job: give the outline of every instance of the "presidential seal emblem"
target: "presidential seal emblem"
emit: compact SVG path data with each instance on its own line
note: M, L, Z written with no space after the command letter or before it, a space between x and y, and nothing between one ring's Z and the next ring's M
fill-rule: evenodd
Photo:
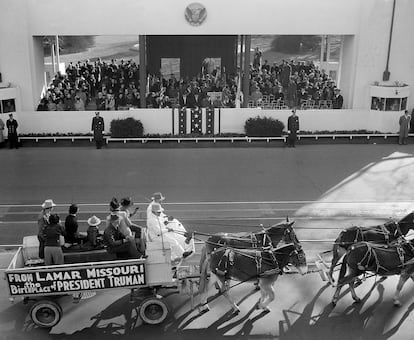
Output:
M185 12L185 17L188 23L194 26L198 26L202 24L206 18L207 14L206 9L202 4L198 3L192 3L186 7Z

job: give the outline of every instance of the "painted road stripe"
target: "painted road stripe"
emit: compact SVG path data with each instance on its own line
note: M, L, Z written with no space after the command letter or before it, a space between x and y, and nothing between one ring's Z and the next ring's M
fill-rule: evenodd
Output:
M413 203L414 205L414 200L394 201L374 201L363 200L359 201L332 201L334 202L326 201L218 201L210 202L212 201L198 202L166 202L162 205L219 205L227 204L231 205L244 204L332 204L336 205L345 204L400 204ZM41 208L39 204L0 204L0 208L5 207L34 207ZM108 206L108 203L77 203L78 206ZM134 205L148 205L150 202L134 202ZM58 206L69 206L73 203L59 203Z

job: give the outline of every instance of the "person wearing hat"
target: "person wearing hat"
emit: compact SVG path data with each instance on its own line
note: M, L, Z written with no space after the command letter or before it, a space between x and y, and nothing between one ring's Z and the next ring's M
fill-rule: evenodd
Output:
M105 126L104 128L104 120L101 116L100 118L100 113L101 112L97 111L95 113L95 117L93 117L92 122L91 129L93 132L97 150L98 149L101 149L103 145L104 138L103 138Z
M8 139L9 147L10 149L14 148L18 149L18 138L17 129L18 125L17 121L13 118L13 114L11 112L9 115L9 118L6 123L7 128L8 132Z
M161 209L159 212L159 216L165 218L167 218L167 216L164 212L164 210L161 205L161 204L165 199L165 198L161 192L154 192L151 197L151 201L147 208L146 212L147 218L146 225L147 223L147 239L151 241L151 237L149 233L148 226L153 222L150 222L154 219L153 206L154 204L158 204Z
M99 227L100 223L101 225L101 220L96 216L94 215L87 220L88 225L87 234L87 238L88 242L92 247L96 247L98 245Z
M111 214L109 219L109 223L105 229L103 237L104 243L107 247L107 251L112 254L114 254L119 258L141 258L141 255L138 250L135 241L131 238L126 238L120 230L120 226L121 218L116 214Z
M148 219L152 217L152 205L155 203L159 204L161 207L161 201L162 203L165 199L165 198L161 192L154 192L151 197L151 201L147 208L147 225L148 223ZM166 216L162 211L162 215Z
M152 205L151 216L147 221L148 239L153 242L165 242L169 243L171 250L171 261L179 261L182 257L184 252L185 252L184 248L180 245L175 237L175 234L173 229L167 226L165 215L163 212L164 210L159 203L154 202Z
M43 232L46 226L49 225L49 218L51 214L53 209L56 205L53 201L52 199L47 199L41 204L42 210L38 216L37 222L38 224L38 229L39 251L39 258L44 259L44 234Z
M174 253L178 256L185 257L194 252L195 248L194 240L187 237L186 238L187 232L183 225L175 218L171 216L167 216L164 212L164 210L161 205L165 198L161 192L156 192L151 196L152 201L147 209L147 231L148 235L146 239L150 240L159 238L158 235L159 224L162 223L164 233L168 232L168 239L174 239L171 243L173 248L175 244L179 244ZM156 211L154 213L154 206L156 207Z
M65 242L64 239L64 230L60 223L60 219L58 214L51 214L49 217L49 223L45 227L43 231L44 247L44 257L45 265L55 265L64 264L64 260L62 248Z
M288 125L287 123L288 129L287 146L290 147L295 147L297 136L298 131L299 133L299 118L296 114L296 110L295 108L291 110L292 114L288 119Z
M131 238L133 237L131 229L129 228L127 224L126 219L127 214L125 212L121 212L120 205L118 199L114 197L111 201L109 205L110 205L110 214L107 216L106 221L106 227L108 227L110 223L111 215L115 215L119 216L119 228L121 233L127 238Z

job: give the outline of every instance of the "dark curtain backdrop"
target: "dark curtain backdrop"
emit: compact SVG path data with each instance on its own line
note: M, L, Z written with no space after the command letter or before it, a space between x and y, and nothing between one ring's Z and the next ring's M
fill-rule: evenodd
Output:
M201 72L202 61L207 57L221 58L221 66L226 68L226 73L235 73L236 69L236 60L237 36L227 36L223 35L213 36L201 35L203 36L146 36L147 58L147 69L150 74L160 74L161 62L161 58L181 58L180 69L181 77L192 77Z

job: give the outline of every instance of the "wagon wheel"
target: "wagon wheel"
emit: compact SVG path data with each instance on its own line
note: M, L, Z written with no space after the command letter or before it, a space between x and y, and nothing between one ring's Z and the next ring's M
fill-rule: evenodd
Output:
M45 328L50 328L56 325L60 321L62 314L62 310L61 306L57 303L51 300L40 300L35 302L31 308L29 313L32 320L37 326Z
M169 312L167 304L163 300L153 297L149 297L144 300L140 305L139 315L145 323L150 324L159 324L163 322L167 317Z

